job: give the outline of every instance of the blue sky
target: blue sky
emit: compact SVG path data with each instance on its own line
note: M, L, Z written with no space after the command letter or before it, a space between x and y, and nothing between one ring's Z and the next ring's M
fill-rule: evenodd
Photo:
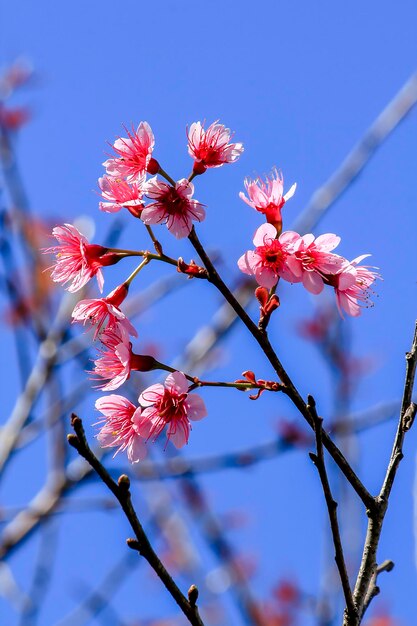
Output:
M0 62L5 65L22 54L32 61L40 78L27 96L35 117L19 138L19 160L33 211L58 223L89 215L96 223L98 242L113 217L99 213L94 192L110 142L128 125L147 119L156 135L156 157L175 179L189 174L191 162L186 149L186 125L198 119L220 120L235 131L235 140L244 142L245 152L236 164L210 172L197 180L195 196L207 206L207 219L198 231L209 249L221 250L226 280L236 277L236 260L249 246L260 217L237 198L245 176L269 171L274 165L282 169L288 187L297 181L297 193L285 209L284 228L289 228L316 188L329 176L416 67L416 4L406 0L396 7L388 2L298 2L233 0L202 2L160 0L156 9L143 2L33 2L18 0L0 5ZM378 367L360 384L353 408L364 408L400 397L404 371L403 356L410 343L416 311L416 109L382 146L359 178L325 216L315 234L334 232L342 237L340 253L351 258L369 252L383 275L375 307L349 323L356 355L374 357ZM284 573L292 572L306 589L314 592L321 555L316 540L327 525L317 478L305 453L297 452L244 473L236 471L202 478L215 511L249 510L249 524L232 539L257 557L259 568L253 587L261 595ZM412 495L417 435L411 431L381 546L381 558L393 558L397 568L382 580L382 597L404 626L412 624L416 611ZM212 454L268 440L280 416L295 417L294 411L283 399L265 398L252 405L244 395L205 393L210 417L195 428L186 455ZM269 331L279 353L303 393L314 392L324 414L331 412L331 379L312 348L293 333L298 320L313 311L312 300L298 285L283 290L281 308ZM192 284L141 320L140 341L161 343L166 361L174 357L202 323L208 322L221 301L206 285ZM41 623L52 624L73 602L65 592L81 571L86 581L97 576L95 531L77 542L84 557L74 558L71 547L81 523L91 529L97 522L92 514L65 521L59 548L60 559ZM232 333L212 377L236 378L249 367L262 377L271 374L243 329ZM374 491L382 479L393 434L393 423L361 437L361 474ZM97 536L109 538L109 553L100 556L101 573L124 548L125 526L118 513L101 513ZM178 244L161 229L161 238L174 256L192 257L187 242ZM12 342L5 329L0 331L6 348L0 355L0 368L10 368ZM11 561L19 579L24 580L24 551L36 552L35 540ZM12 408L18 385L13 376L4 393L4 406ZM143 247L146 233L129 229L124 242ZM123 597L131 616L142 599L128 595L128 584ZM146 287L158 273L152 268L139 286ZM111 270L107 284L112 289L121 275ZM93 413L93 397L84 407L86 422ZM24 489L31 494L38 486L28 481ZM169 601L162 598L161 611L170 611ZM145 588L155 589L154 583L145 577ZM5 608L8 624L15 619Z

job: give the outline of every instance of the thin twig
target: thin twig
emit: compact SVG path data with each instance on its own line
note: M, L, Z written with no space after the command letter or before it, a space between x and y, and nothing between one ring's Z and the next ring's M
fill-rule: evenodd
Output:
M356 610L354 605L343 551L337 514L337 503L333 498L326 470L323 450L322 429L322 419L317 414L315 401L313 397L309 395L308 400L308 405L313 416L314 420L317 454L310 453L310 457L317 468L322 485L328 511L335 553L335 561L338 569L346 604L346 615L347 619L353 619L356 613Z

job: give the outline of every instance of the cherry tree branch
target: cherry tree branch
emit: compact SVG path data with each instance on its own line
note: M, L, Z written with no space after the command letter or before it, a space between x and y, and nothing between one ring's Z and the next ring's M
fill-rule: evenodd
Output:
M127 539L128 546L136 551L145 558L180 608L192 626L204 626L200 617L196 601L198 597L198 591L194 585L190 587L189 598L185 597L168 572L153 549L132 505L130 491L130 481L126 475L121 475L117 484L91 450L87 441L81 419L73 414L71 422L75 434L68 435L68 441L77 451L92 467L119 502L135 534L136 539Z
M193 228L189 236L190 241L206 267L209 281L216 287L235 311L259 345L283 384L283 392L289 397L314 431L314 419L307 405L302 398L283 366L269 341L266 331L257 326L233 295L221 278L206 252ZM323 444L365 505L367 509L372 509L375 505L374 499L363 484L340 450L335 444L324 429L322 435Z
M403 447L405 436L413 423L417 408L416 404L412 400L412 396L415 378L417 362L417 322L416 322L412 344L410 350L406 355L406 371L402 403L396 434L384 481L379 494L375 499L375 508L368 511L368 524L361 563L354 590L353 597L357 613L356 619L350 622L346 617L342 626L359 626L363 616L372 599L379 591L376 585L378 571L377 558L377 551L390 496L400 461L403 457ZM390 571L386 567L384 571Z
M353 619L356 613L349 581L343 550L337 514L337 503L333 498L327 474L324 457L322 435L322 418L319 417L316 411L316 404L313 396L308 396L308 403L310 410L314 417L314 422L317 454L310 453L310 457L317 468L321 482L328 512L332 535L335 552L335 561L338 569L346 604L346 615L347 619Z

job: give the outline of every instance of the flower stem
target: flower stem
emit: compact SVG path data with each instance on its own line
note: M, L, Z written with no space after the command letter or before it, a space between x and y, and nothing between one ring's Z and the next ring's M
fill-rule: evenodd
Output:
M168 181L171 185L175 186L175 181L170 177L168 173L167 173L160 167L159 171L158 173Z
M130 275L124 282L125 286L129 286L138 273L153 259L149 258L152 255L147 255L143 260Z

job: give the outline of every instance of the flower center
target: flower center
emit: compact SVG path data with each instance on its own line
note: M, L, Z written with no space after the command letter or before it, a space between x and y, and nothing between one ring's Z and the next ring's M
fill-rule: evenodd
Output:
M183 419L186 415L186 409L184 405L184 401L187 395L188 394L183 394L176 396L172 395L172 392L165 390L164 395L160 402L158 409L159 416L167 423L171 422L174 419Z

